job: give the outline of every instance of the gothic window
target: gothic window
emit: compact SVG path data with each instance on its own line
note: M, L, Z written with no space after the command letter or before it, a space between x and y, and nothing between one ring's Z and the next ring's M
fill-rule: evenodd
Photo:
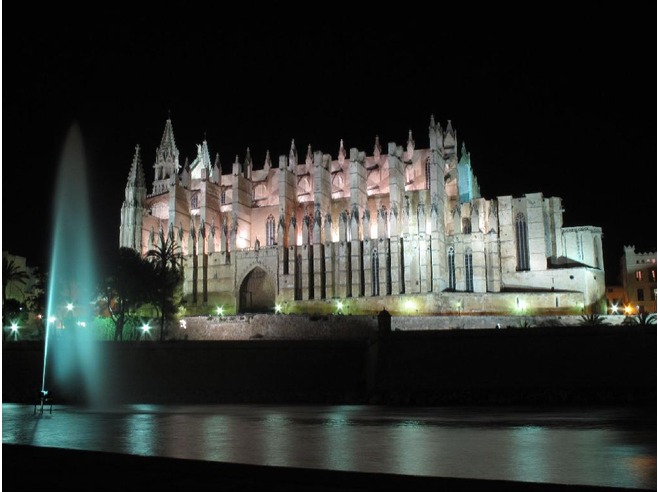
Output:
M518 213L516 217L516 243L517 265L517 271L530 271L529 256L528 238L527 229L527 224L525 216L523 213Z
M266 246L273 246L275 239L275 221L274 216L270 214L267 219L266 224Z
M223 205L226 203L226 191L225 189L221 191L220 200L220 204Z
M377 250L375 249L372 254L372 288L373 296L379 296L379 260Z
M200 207L199 206L198 202L199 194L200 193L196 192L192 194L191 201L191 209L197 209Z
M463 218L462 221L462 233L465 234L471 234L471 222L470 218Z
M657 270L653 269L651 270L652 280L655 284L656 280L656 271Z
M430 157L428 156L425 162L425 181L426 189L430 189L431 172L430 161Z
M466 292L473 292L473 268L472 251L469 249L467 249L465 255L465 266Z
M451 246L448 251L448 255L449 285L449 289L454 291L456 289L455 272L455 254L454 250Z
M641 271L637 271L636 270L635 275L637 281L641 281L642 279L642 273Z
M642 289L637 289L637 300L640 301L644 301L644 290Z

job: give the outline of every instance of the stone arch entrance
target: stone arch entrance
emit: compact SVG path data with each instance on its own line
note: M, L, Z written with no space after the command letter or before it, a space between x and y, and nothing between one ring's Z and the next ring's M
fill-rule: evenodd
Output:
M254 267L245 277L240 286L238 304L238 311L242 313L272 313L275 303L275 284L266 271L259 267Z

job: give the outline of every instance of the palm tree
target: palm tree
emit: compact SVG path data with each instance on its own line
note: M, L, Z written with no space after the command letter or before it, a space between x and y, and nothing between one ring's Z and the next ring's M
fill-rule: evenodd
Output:
M27 281L30 277L28 273L15 263L13 259L9 259L3 256L2 290L2 304L4 305L6 298L6 290L9 285L14 283L23 285L26 285Z
M624 320L623 324L628 325L632 325L647 326L656 325L656 313L649 313L643 312L634 317L628 317Z
M579 324L582 326L605 326L609 324L604 316L596 313L586 315L582 315L581 320Z
M182 270L180 248L170 239L166 239L161 236L160 244L147 252L146 257L151 260L154 266L154 282L151 289L154 301L160 312L160 341L164 341L165 323L166 319L172 316L176 311L176 305L174 299L174 295L182 279Z

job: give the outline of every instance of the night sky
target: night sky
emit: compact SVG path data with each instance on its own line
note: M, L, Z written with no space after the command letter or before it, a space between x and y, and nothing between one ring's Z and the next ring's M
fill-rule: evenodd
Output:
M80 125L88 161L95 234L101 260L118 247L120 209L136 143L140 145L150 193L156 152L169 111L182 161L195 159L197 146L206 136L212 157L218 152L226 174L237 153L242 161L249 146L257 169L262 167L267 148L276 166L279 154L287 154L293 137L302 156L308 145L336 157L340 140L371 155L376 133L384 146L391 141L404 145L411 128L418 148L427 148L430 114L445 128L448 118L471 154L473 168L485 198L536 192L563 198L565 226L590 225L602 227L607 282L614 283L624 244L635 244L639 251L656 251L656 6L627 9L616 4L577 4L553 4L518 12L498 7L482 12L478 2L465 11L448 11L443 2L432 10L405 4L360 15L350 11L349 3L284 13L252 6L239 13L215 6L213 11L162 9L142 14L131 8L95 8L94 12L19 12L32 6L26 3L5 14L3 25L2 248L27 258L29 265L48 266L53 186L65 137L73 121Z

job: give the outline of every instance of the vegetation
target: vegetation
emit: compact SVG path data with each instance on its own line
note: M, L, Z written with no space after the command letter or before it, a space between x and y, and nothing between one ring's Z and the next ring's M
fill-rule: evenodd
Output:
M152 304L158 309L160 321L160 341L164 341L166 322L176 314L181 295L180 289L183 278L180 249L172 240L161 238L160 244L153 249L148 251L146 256L152 263L154 270L154 275L150 276L152 282L149 289Z
M29 274L19 266L15 264L14 260L3 257L2 287L2 299L3 309L6 299L7 301L6 292L8 286L17 284L25 286L29 278Z
M599 314L593 313L595 314L590 314L581 316L581 320L579 324L582 326L604 326L610 324L606 320L604 316Z
M138 252L130 248L119 248L116 256L110 265L108 273L100 287L103 306L107 311L114 325L114 341L122 340L126 322L139 306L149 301L151 296L149 290L155 282L154 275L154 270L151 263L141 257Z
M625 319L623 323L625 325L636 325L645 326L656 325L656 313L639 313L637 316L631 317L630 316Z

